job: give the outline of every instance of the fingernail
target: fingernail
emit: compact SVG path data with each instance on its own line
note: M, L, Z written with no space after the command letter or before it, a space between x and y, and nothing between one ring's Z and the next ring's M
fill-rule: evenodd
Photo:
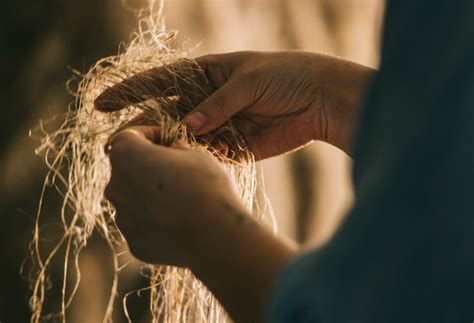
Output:
M94 102L94 108L98 110L104 110L106 109L104 101L101 95L95 99Z
M117 102L114 100L112 100L105 98L101 95L95 99L94 102L94 108L97 110L105 112L106 111L110 111L117 110Z
M203 127L206 121L206 117L203 113L199 112L194 112L187 116L184 121L191 132L195 132L199 130L199 129Z

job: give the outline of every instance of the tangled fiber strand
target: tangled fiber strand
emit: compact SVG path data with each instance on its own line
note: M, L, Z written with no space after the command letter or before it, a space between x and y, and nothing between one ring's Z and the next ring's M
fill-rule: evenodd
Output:
M49 169L42 191L31 248L31 255L36 265L32 279L30 304L32 311L31 321L56 320L66 321L66 311L79 287L80 276L78 260L79 254L94 231L99 232L112 250L115 273L104 321L112 321L113 307L120 269L117 248L124 241L114 222L115 211L112 205L102 196L110 175L110 165L103 148L112 134L123 128L134 124L147 125L159 125L161 129L161 145L168 145L178 139L186 140L191 146L208 152L221 161L239 188L240 197L250 211L254 206L254 198L256 187L256 172L253 156L246 148L244 140L230 121L206 136L195 137L188 132L182 118L210 94L213 89L202 69L192 60L184 59L186 54L170 50L168 42L176 33L165 31L161 16L162 2L155 11L155 3L151 2L149 8L140 12L139 28L128 45L124 46L118 55L101 59L83 76L78 86L75 103L69 108L59 129L49 134L41 123L35 131L41 135L41 143L37 151L44 159ZM142 290L150 290L150 309L154 322L223 322L228 320L227 315L218 302L199 280L187 269L167 266L145 265L151 284ZM59 214L62 227L62 237L46 255L42 254L40 235L40 218L45 188L54 185L64 198ZM62 280L60 311L46 315L44 305L51 289L47 279L53 259L60 256L64 252L64 268ZM107 103L127 108L109 113L94 111L94 100L106 89L118 83L122 83L120 91ZM224 143L230 148L226 157L213 147L215 143ZM123 299L125 313L130 322L126 306L127 297L136 291L131 291ZM74 259L72 266L74 275L70 274L70 259ZM132 81L121 82L139 73ZM162 77L156 77L157 68L161 70ZM73 280L72 286L66 285Z

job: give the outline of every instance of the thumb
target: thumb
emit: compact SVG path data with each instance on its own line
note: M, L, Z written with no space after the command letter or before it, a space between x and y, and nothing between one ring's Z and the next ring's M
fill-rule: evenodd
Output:
M134 141L146 139L147 141L156 142L158 141L161 129L157 126L153 126L137 125L138 126L133 126L120 130L112 135L108 140L105 146L105 153L107 154L111 152L112 146L122 145L130 141Z
M247 82L240 80L230 80L201 103L189 114L185 117L184 121L194 135L201 135L213 130L220 126L234 115L248 106L253 103L252 96L252 92Z
M126 155L135 154L136 150L141 150L144 148L148 148L152 146L152 142L154 138L151 138L152 131L147 131L145 132L140 129L142 127L130 127L119 131L110 137L107 143L105 148L105 152L111 160L116 156L121 155Z
M118 132L110 138L106 146L105 150L107 154L112 155L112 151L116 156L117 153L132 154L136 154L142 151L150 149L157 149L166 150L169 148L156 144L159 140L161 129L159 126L152 126L140 125L138 126L128 127ZM190 149L191 147L188 143L183 140L177 140L171 144L170 148L186 149Z

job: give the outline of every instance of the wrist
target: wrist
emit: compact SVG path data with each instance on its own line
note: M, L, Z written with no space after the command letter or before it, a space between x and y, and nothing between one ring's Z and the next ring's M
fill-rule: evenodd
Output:
M369 83L376 71L368 67L346 60L334 57L324 56L324 71L318 73L323 76L321 81L322 85L321 94L315 104L314 132L313 133L314 139L324 141L339 148L350 155L355 133L364 96Z
M262 321L267 299L282 265L286 263L294 254L297 248L293 244L274 236L269 230L254 221L239 201L230 201L226 200L212 208L209 212L216 212L207 219L212 219L212 223L202 224L196 242L196 246L191 270L214 294L224 306L235 321L246 322Z

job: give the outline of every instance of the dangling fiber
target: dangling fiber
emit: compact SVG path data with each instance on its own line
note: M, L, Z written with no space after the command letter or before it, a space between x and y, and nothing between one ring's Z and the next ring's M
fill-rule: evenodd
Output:
M103 196L104 189L110 176L110 167L108 159L104 152L104 146L111 135L120 129L134 124L147 125L159 125L162 130L160 144L167 145L178 139L187 140L193 147L206 151L220 160L239 188L241 199L252 212L256 185L256 174L253 156L246 148L244 140L230 121L208 135L195 137L188 132L182 118L213 91L212 87L203 71L194 61L184 58L185 54L171 50L167 43L175 34L165 30L161 17L162 2L158 4L158 10L152 1L149 8L140 12L139 28L128 45L124 46L118 55L101 59L84 75L78 87L75 104L69 108L61 128L48 134L41 125L36 129L42 132L41 144L36 153L43 155L49 169L39 207L31 250L36 264L30 302L32 313L31 321L56 320L66 321L66 312L79 286L79 272L78 257L94 230L100 233L110 246L114 256L115 275L104 321L111 321L120 265L116 249L124 240L114 224L115 209ZM221 306L200 281L195 278L189 270L175 267L146 265L150 278L150 309L154 322L223 322L229 320ZM63 197L63 203L58 215L62 224L63 236L47 255L41 254L40 236L40 219L44 190L47 185L56 185ZM111 103L128 108L108 113L94 111L94 100L106 89L134 75L155 68L162 68L166 70L167 77L154 85L150 82L123 83L120 93L111 99ZM65 253L62 295L59 313L45 314L44 304L51 290L47 278L52 260L60 255L60 251ZM211 144L224 141L229 147L229 155L223 156ZM71 257L75 260L73 266L75 274L71 278L68 261ZM66 287L73 280L73 287ZM148 74L143 74L144 81ZM128 318L125 304L124 309Z

